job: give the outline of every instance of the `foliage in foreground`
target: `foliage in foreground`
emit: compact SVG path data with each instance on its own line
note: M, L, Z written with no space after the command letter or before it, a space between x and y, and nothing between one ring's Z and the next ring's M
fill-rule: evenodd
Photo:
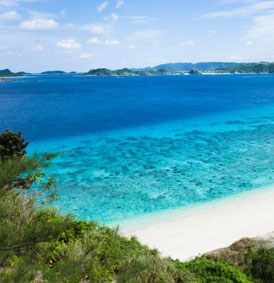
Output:
M26 207L24 200L9 195L9 199L1 200L0 205L0 215L2 220L0 226L0 265L2 269L0 275L0 282L30 282L39 275L49 282L80 282L84 280L88 282L110 282L115 279L119 282L198 282L190 272L183 268L177 268L174 262L169 259L162 259L157 250L151 250L141 244L134 238L128 239L120 236L117 230L105 227L92 222L75 221L68 216L60 216L53 210L38 210L29 203Z
M34 156L28 159L24 154L12 155L11 157L1 159L0 168L0 282L34 282L38 283L49 282L80 282L84 283L91 282L169 282L213 283L222 282L226 283L273 282L273 263L274 253L273 249L259 249L247 242L243 247L232 254L226 253L205 257L201 257L186 263L168 258L162 258L157 250L150 249L140 244L136 238L127 239L119 234L118 229L111 229L93 222L76 221L70 216L62 216L53 209L42 208L38 209L35 204L36 195L25 193L33 184L40 185L43 191L50 188L49 177L41 173L45 167L49 166L51 155ZM31 183L30 187L21 186L17 181L22 179L28 182L31 177Z
M111 282L115 280L119 282L228 282L251 283L242 271L230 264L219 261L211 261L202 257L188 263L183 263L167 258L162 258L157 250L152 250L142 245L134 238L128 239L120 235L117 230L102 226L94 222L76 221L70 217L58 215L55 210L37 210L32 203L26 206L24 199L18 199L10 194L9 198L1 199L0 206L0 215L2 220L0 226L0 282L32 282L38 278L42 279L46 282Z

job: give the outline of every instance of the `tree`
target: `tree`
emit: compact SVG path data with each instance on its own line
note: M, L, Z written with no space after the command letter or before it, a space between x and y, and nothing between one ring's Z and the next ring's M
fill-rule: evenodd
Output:
M5 133L0 133L0 191L1 197L10 191L16 191L21 193L31 188L35 183L37 186L37 190L33 196L41 195L46 191L50 192L51 188L56 188L55 181L53 177L45 173L44 169L50 166L52 159L59 154L51 154L47 153L41 154L35 154L30 157L26 157L26 149L29 143L23 138L21 132L16 133L6 129ZM51 197L55 193L52 191Z
M26 155L26 147L27 147L29 143L25 141L23 137L21 132L16 133L7 129L4 133L0 133L0 162L2 162L8 158L18 157L22 157Z

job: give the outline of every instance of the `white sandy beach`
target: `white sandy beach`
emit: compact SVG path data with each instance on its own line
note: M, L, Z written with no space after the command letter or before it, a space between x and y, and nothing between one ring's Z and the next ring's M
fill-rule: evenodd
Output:
M216 201L206 204L199 205L191 208L152 215L145 218L141 218L130 222L125 222L120 225L121 233L127 236L135 235L142 243L147 245L152 248L157 248L165 256L170 256L175 259L186 260L210 251L228 246L234 242L244 237L254 237L263 235L274 231L274 186L271 186Z

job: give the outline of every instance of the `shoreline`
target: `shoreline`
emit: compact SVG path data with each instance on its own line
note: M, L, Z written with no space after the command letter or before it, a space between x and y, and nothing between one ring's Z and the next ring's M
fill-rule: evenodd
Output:
M120 222L120 233L128 237L135 236L139 239L141 243L157 249L161 252L163 256L167 256L184 261L188 260L201 255L230 245L234 242L246 237L257 237L274 231L274 185L253 190L203 204L200 204L183 209L178 209L162 212L128 221Z

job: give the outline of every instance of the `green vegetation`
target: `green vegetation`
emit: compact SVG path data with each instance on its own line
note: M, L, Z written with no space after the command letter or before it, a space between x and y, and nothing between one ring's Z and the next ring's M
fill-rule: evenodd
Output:
M258 63L242 64L239 65L223 68L216 69L215 72L220 73L274 73L274 63L262 62Z
M274 282L274 249L261 248L258 250L251 250L249 254L248 253L248 258L251 262L251 264L247 269L250 274L255 278L261 281L262 282Z
M246 283L251 282L247 277L240 269L236 268L229 264L225 262L219 261L213 261L209 260L204 257L201 257L189 262L181 264L186 268L192 272L201 282L225 282L242 283Z
M154 67L152 68L156 70L163 69L168 70L172 72L188 72L192 70L193 69L197 69L203 71L213 71L218 68L224 68L237 65L240 63L230 62L200 62L196 63L170 63L162 64Z
M115 70L111 70L104 68L100 68L102 69L93 69L83 75L92 76L139 76L158 75L169 75L174 74L170 71L164 70L165 69L156 70L152 70L134 71L126 68Z
M12 132L7 129L4 133L0 133L0 161L3 161L8 158L17 157L21 157L25 156L26 152L26 147L28 146L28 142L27 142L23 139L22 134L21 132L17 133Z
M0 77L19 77L27 75L28 74L24 72L20 72L14 73L12 72L8 69L3 69L5 70L0 70Z
M274 282L274 253L273 242L273 238L266 240L243 239L235 243L229 247L208 255L207 258L212 261L225 262L236 267L241 269L248 277L252 282L263 283L270 283Z
M179 283L183 282L196 283L223 283L274 282L274 249L263 247L253 240L245 239L224 250L184 263L170 258L162 258L157 250L141 245L135 237L129 239L120 235L118 229L111 229L94 222L78 221L69 215L61 215L54 209L43 206L39 201L42 195L45 201L49 195L45 194L55 187L52 178L44 173L44 169L49 166L51 161L56 155L52 154L35 155L31 157L26 157L26 150L27 144L22 137L21 133L15 133L8 131L0 135L0 270L0 282L34 282L38 283L49 282L79 282L83 283L92 282L137 282L144 283L148 282Z

